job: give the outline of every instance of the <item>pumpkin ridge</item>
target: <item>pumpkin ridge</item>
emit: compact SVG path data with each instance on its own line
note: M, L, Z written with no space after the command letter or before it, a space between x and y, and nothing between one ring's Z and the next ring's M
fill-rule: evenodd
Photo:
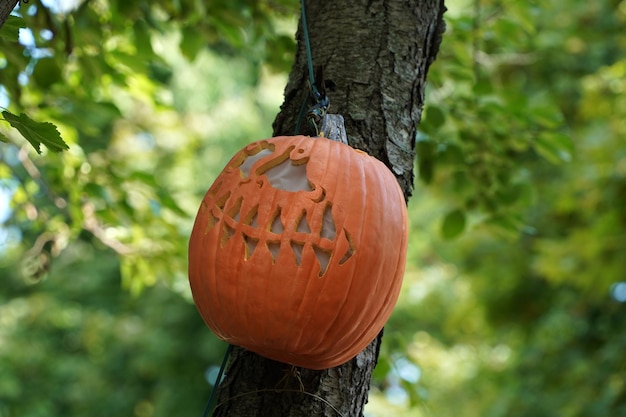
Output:
M308 336L308 332L312 329L318 330L321 324L316 316L319 312L319 297L328 281L326 277L320 278L321 264L319 270L316 272L315 268L311 268L307 275L307 282L305 288L306 293L316 292L316 296L307 303L300 303L297 310L297 316L306 318L301 321L298 331L298 335L293 345L297 347L299 352L303 353L307 351L311 351L315 352L315 347L309 341L306 345L306 348L302 346L302 338ZM310 153L314 155L324 162L323 168L319 170L323 175L318 182L326 184L328 189L329 180L335 181L331 184L335 185L338 179L336 175L333 175L334 169L330 169L329 162L329 149L325 138L323 142L316 140L312 143ZM322 243L322 232L324 229L324 213L333 206L325 192L324 194L327 201L323 207L316 206L312 215L312 221L309 223L312 230L315 230L320 238L318 243ZM317 260L317 255L313 247L313 237L310 235L307 243L308 255L311 262L315 259ZM316 152L320 152L323 155L318 156ZM332 241L327 240L332 246ZM333 224L337 227L333 218Z
M406 232L406 225L408 224L407 211L401 210L404 217L404 229L402 235L402 240L400 243L400 249L396 252L397 254L395 265L395 269L396 273L393 281L395 284L386 294L386 296L377 313L377 317L385 317L390 315L401 290L402 279L401 279L405 271L405 266L406 250L408 246L408 235ZM404 196L399 186L395 188L395 193ZM391 197L388 201L395 201ZM392 191L388 190L386 191L390 192Z
M360 337L355 337L354 332L350 329L336 327L341 317L345 317L345 311L346 301L350 295L358 293L358 288L355 289L356 282L360 279L358 264L356 262L350 275L356 278L351 280L348 286L343 287L343 294L340 299L338 293L334 294L337 306L340 306L335 312L333 319L329 321L323 329L324 336L315 347L316 349L323 343L325 338L331 338L335 335L343 333L344 337L336 344L336 348L340 348L345 338L353 340ZM358 167L358 172L353 168L344 172L349 178L341 184L348 189L340 189L336 190L338 195L350 195L351 206L348 210L352 210L358 209L360 212L355 216L358 218L363 218L366 206L364 193L360 193L360 201L355 205L352 187L356 184L364 184L363 166L359 162ZM361 155L353 152L352 148L348 148L342 157L345 166L353 166L354 159L360 160ZM356 242L362 242L363 228L367 225L360 225L363 227L358 227L354 238ZM344 222L340 227L345 231L347 226ZM356 214L352 211L351 215ZM352 311L347 314L353 314ZM353 326L348 323L349 327Z
M352 148L337 147L337 152L339 155L335 160L342 164L339 166L329 166L329 157L325 158L326 163L323 171L325 175L322 182L328 181L327 178L333 180L333 187L326 187L335 189L339 184L339 180L342 175L352 176L352 172L342 168L350 165L351 152ZM314 327L319 334L315 341L310 339L307 352L314 352L319 351L319 346L323 344L333 324L339 317L339 312L335 310L332 318L327 318L323 321L315 320L311 317L308 321L306 327L309 328ZM328 292L328 286L335 286L338 284L327 277L320 278L315 275L315 280L322 279L323 282L315 281L319 284L313 305L315 311L325 308L320 305L320 297ZM333 242L335 242L337 231L345 227L345 224L333 214L333 206L336 206L335 210L339 210L341 205L333 205L332 194L322 211L322 219L325 213L329 212L333 222L335 230L335 234ZM348 290L343 284L342 287L344 295L340 300L337 288L333 290L333 297L337 305L342 303L348 298ZM337 142L328 141L323 143L329 155L334 150L330 149ZM349 179L343 182L350 184L351 180ZM332 254L329 263L334 261ZM323 221L319 228L323 229ZM298 312L302 315L302 307ZM336 193L336 195L342 195L342 193ZM314 320L312 325L309 323ZM331 309L336 306L330 306ZM311 276L313 279L313 272Z
M212 284L213 290L203 285L205 287L211 302L207 307L207 308L218 312L216 319L220 319L218 323L222 323L226 320L225 313L224 303L227 302L224 298L220 288L220 284L219 280L213 280L208 284ZM217 253L218 247L209 248L210 251L209 258L213 260L217 257ZM212 276L216 276L215 262L209 262L208 267ZM215 228L210 232L214 234L220 229L221 217L216 223ZM228 336L223 330L221 325L217 325L221 333Z
M360 322L369 309L376 309L377 314L371 314L369 322L364 328L360 336L364 348L376 335L380 330L375 329L375 324L381 320L380 310L385 310L387 297L380 301L379 294L381 294L380 287L390 281L387 271L395 271L395 265L384 262L371 263L372 259L379 259L388 260L388 252L393 252L393 245L388 242L384 242L379 253L372 254L366 257L370 262L363 262L357 265L357 271L355 275L365 280L369 290L362 299L363 307L355 312L347 312L355 318L355 322ZM395 183L395 178L382 163L374 165L370 171L364 169L361 171L363 175L369 177L365 182L371 184L374 192L380 196L376 203L381 205L380 210L383 216L393 215L394 211L387 207L389 192L392 187L386 186L382 178L392 176ZM349 343L348 331L338 333L339 339L336 343ZM370 234L374 234L374 227L363 231L364 235L360 241L370 241ZM373 209L372 205L365 204L363 217L369 218L369 212ZM384 236L375 236L376 239L382 239L388 235L387 230L382 230ZM361 158L374 158L364 153ZM383 291L383 295L389 296L389 291ZM380 227L379 224L373 226Z

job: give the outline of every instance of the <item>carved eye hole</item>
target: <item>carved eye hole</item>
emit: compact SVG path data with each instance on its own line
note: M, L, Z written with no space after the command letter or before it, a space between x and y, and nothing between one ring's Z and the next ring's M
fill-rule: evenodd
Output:
M273 166L265 171L259 171L266 175L270 183L274 188L286 191L294 192L301 191L314 191L306 175L306 163L295 165L290 159L286 159L277 165Z
M248 156L239 167L243 178L249 177L253 165L258 161L262 159L267 156L271 155L275 152L270 149L264 149L253 155Z
M288 158L295 147L291 146L286 151L279 155L275 155L271 158L268 158L275 153L272 149L264 149L253 155L249 155L241 164L239 168L242 178L247 178L251 176L253 166L259 161L266 161L254 171L255 176L265 175L272 187L281 190L293 192L302 191L314 191L306 175L306 165L309 159L303 158L302 160L294 161Z

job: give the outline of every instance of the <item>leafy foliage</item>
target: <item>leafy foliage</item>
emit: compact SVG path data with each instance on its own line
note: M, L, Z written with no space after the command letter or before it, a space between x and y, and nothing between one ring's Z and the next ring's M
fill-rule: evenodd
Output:
M4 40L8 42L18 42L19 38L19 29L23 27L23 20L16 16L10 15L4 24L0 33L0 37Z
M483 2L470 4L449 3L448 28L441 53L430 74L431 83L417 147L420 180L417 195L437 196L437 202L422 202L412 209L412 242L416 267L405 276L404 299L387 327L389 356L401 355L420 367L422 378L397 393L384 389L387 401L376 399L381 410L393 403L416 407L397 415L448 415L533 416L622 415L626 409L626 388L620 376L626 368L619 346L623 342L625 297L618 292L624 280L624 251L625 221L623 113L624 35L615 31L626 19L624 6L608 1L585 4L570 2ZM440 231L445 239L460 218L459 209L467 216L466 232L452 242L432 237Z
M265 64L266 47L275 37L291 50L296 43L284 44L287 29L292 34L294 19L286 17L287 6L280 2L211 2L213 23L203 19L198 3L119 2L82 2L76 10L61 11L37 2L24 3L19 18L20 36L4 36L14 26L4 26L0 43L0 95L6 97L4 117L27 131L0 128L8 143L0 146L0 272L4 285L0 292L2 311L0 362L12 365L1 366L0 415L171 415L200 413L212 386L206 381L225 349L207 330L191 302L186 276L187 243L193 217L206 188L234 151L253 138L271 134L270 119L276 113L285 81L285 60ZM34 122L26 117L53 123L70 148L65 152L36 154L26 141ZM226 14L237 18L234 22L221 17ZM33 137L47 146L42 136Z
M3 111L2 114L7 122L21 133L26 140L33 146L38 153L41 153L40 145L45 144L51 151L59 152L68 149L67 145L62 139L56 128L52 123L46 122L35 122L23 113L17 116L7 111Z
M11 366L0 367L0 414L11 416L57 415L61 410L68 415L169 415L181 413L199 414L211 388L203 375L210 369L207 363L219 363L224 348L221 342L208 334L202 321L187 300L160 285L145 291L140 299L119 291L119 262L112 251L97 251L87 242L77 242L65 251L63 258L65 264L56 266L49 279L39 285L25 287L19 277L10 270L3 268L3 292L13 296L1 304L3 338L11 342L0 347L0 361ZM188 379L184 385L175 383L179 378ZM163 305L167 305L167 314L163 314Z

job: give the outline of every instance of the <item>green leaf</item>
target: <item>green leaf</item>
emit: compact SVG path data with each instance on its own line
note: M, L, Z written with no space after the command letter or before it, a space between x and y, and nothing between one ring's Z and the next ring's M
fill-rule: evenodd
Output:
M473 91L479 99L483 99L488 98L493 94L494 90L494 86L492 80L486 77L482 77L477 80L473 87Z
M426 109L425 122L429 124L435 128L441 127L445 123L446 117L444 111L440 107L433 105L429 105Z
M447 214L444 218L441 228L441 233L442 237L446 239L450 239L454 238L458 236L464 231L466 224L466 217L464 212L459 209L455 209Z
M0 142L8 143L9 142L8 138L4 135L0 133Z
M159 198L160 203L166 208L170 209L175 213L179 215L184 217L188 215L180 206L176 200L167 192L158 188L157 195Z
M154 56L152 48L151 39L150 29L148 25L145 21L140 19L135 24L133 27L134 44L137 50L138 54L144 56Z
M558 164L571 161L572 155L574 150L573 143L569 135L558 132L543 132L537 136L533 145L535 150L542 156L549 161L555 164Z
M2 27L0 31L0 38L8 42L18 42L19 36L19 29L25 27L24 19L10 14Z
M62 69L54 58L41 58L37 63L34 68L32 75L36 83L43 89L49 89L53 85L62 81Z
M296 44L294 39L292 36L282 35L277 35L267 39L265 48L266 52L266 58L264 62L266 64L273 70L278 72L280 71L287 72L291 66L293 61L293 55L295 54Z
M434 157L435 151L435 143L422 133L418 132L416 140L416 150L419 178L427 184L433 180L435 165Z
M197 55L206 45L204 39L200 36L198 36L198 32L197 27L188 27L184 28L181 32L182 37L180 43L180 48L181 52L190 62L194 61Z
M64 142L54 124L47 122L36 122L22 112L19 116L3 110L2 114L7 122L9 122L13 128L17 129L22 135L35 149L39 153L41 153L40 145L43 144L52 151L59 152L69 149L68 145Z
M463 166L465 160L464 153L463 149L459 146L455 144L449 143L445 143L441 146L437 148L437 162L448 164L452 166Z
M148 63L148 74L151 79L161 83L162 84L168 84L173 76L173 69L163 62L157 60L153 60Z
M494 226L498 228L500 232L507 234L511 236L516 236L525 228L528 230L532 229L529 226L525 226L524 222L520 219L518 215L512 214L501 214L495 214L486 220L485 223L489 225Z

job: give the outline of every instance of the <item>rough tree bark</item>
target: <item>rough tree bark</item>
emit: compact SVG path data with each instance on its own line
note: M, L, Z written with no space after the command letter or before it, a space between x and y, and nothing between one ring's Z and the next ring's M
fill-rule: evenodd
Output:
M1 29L10 14L17 4L19 0L1 0L0 3L0 29Z
M437 54L444 29L443 15L445 8L443 0L317 0L306 3L314 64L323 66L324 78L331 80L336 88L328 93L331 101L330 112L344 115L349 144L363 150L385 162L395 174L408 199L412 191L415 134L422 112L427 71ZM266 359L235 346L224 380L218 390L215 416L243 416L248 417L295 416L362 416L368 394L372 372L377 361L382 333L354 359L339 367L320 371L296 368ZM296 58L285 92L285 101L274 123L274 135L293 135L300 107L307 93L306 59L300 25Z

